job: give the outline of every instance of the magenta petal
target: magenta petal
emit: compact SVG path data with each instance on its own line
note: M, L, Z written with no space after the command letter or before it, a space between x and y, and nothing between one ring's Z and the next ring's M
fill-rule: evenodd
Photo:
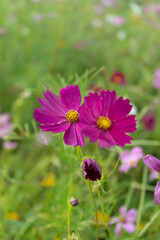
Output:
M77 141L77 145L78 145L83 147L85 144L84 136L83 135L81 131L80 124L81 123L76 123L76 131Z
M59 98L53 93L48 90L47 89L46 93L43 93L44 95L47 99L38 98L40 104L43 109L47 111L51 114L57 115L60 116L65 116L66 112L67 112L64 105L63 104ZM52 94L52 98L48 96L49 93Z
M64 114L66 113L65 105L63 103L54 93L49 90L46 90L46 94L45 92L43 93L44 97L48 100L48 104L49 102L52 106L52 107L56 113L60 112Z
M90 125L88 126L87 126L82 129L82 133L86 136L89 137L89 138L91 142L95 142L98 138L100 133L100 129L96 128L98 127L94 125Z
M107 224L110 226L118 222L119 222L119 218L113 218L113 220Z
M78 85L72 86L74 85L70 85L65 88L62 88L60 91L60 97L64 105L66 106L67 110L75 110L77 111L79 109L81 101L81 96L80 91Z
M108 115L109 118L113 121L122 119L128 115L132 108L132 105L128 104L130 103L129 99L123 100L123 97L121 97L117 99L111 110Z
M93 124L91 125L95 124L96 126L96 121L98 120L94 117L93 116L90 111L86 108L85 104L82 104L82 105L79 110L79 114L80 120L81 121L85 124L88 125Z
M136 209L133 208L131 209L126 213L125 218L127 222L132 222L132 223L136 222L137 217L137 213Z
M116 144L117 145L123 147L128 143L129 145L131 142L131 141L133 138L128 135L127 135L123 132L117 128L113 127L112 127L108 130L113 139L115 140Z
M67 130L64 135L64 143L68 145L71 145L75 147L79 145L82 146L84 146L84 139L82 134L81 133L79 128L76 123L72 123L74 124L71 124L69 128Z
M96 119L101 116L101 105L100 98L97 92L93 93L89 93L89 96L85 97L85 104L86 106L92 114L92 116L96 118Z
M158 181L156 185L155 191L154 194L154 204L156 204L160 203L160 181Z
M130 223L125 223L121 226L129 233L130 233L134 232L136 228L134 224Z
M160 172L160 160L151 155L147 154L149 155L147 155L143 158L144 164L148 166L149 168L153 169L158 172Z
M109 90L106 90L106 93L103 89L100 94L100 96L102 104L102 116L108 116L108 114L110 111L116 100L116 92L114 91L110 92Z
M60 116L60 117L50 113L46 110L37 108L35 109L34 110L33 116L37 122L44 124L56 124L60 122L63 122L67 119L64 117Z
M135 117L134 115L130 115L121 120L116 121L112 124L112 128L115 127L113 128L118 128L120 130L124 132L130 133L136 131L137 127L136 129L136 122Z
M120 223L118 223L115 230L117 236L120 237L121 235L122 224Z
M39 125L39 126L42 130L43 131L56 133L63 132L67 130L71 124L70 122L62 122L64 123L49 125Z

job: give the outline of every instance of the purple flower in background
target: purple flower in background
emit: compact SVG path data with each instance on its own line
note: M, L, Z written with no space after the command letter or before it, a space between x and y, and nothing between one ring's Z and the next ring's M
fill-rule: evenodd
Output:
M147 112L142 118L141 121L144 127L149 131L153 131L155 127L155 121L156 121L154 112L152 111Z
M94 7L95 12L98 14L102 14L104 11L104 7L100 4L95 4Z
M160 89L160 68L158 68L154 74L154 77L153 84L155 88Z
M147 155L143 158L144 164L148 166L149 168L154 170L159 173L160 173L160 160L153 156L148 154L149 155ZM160 181L158 181L155 189L154 196L154 203L156 204L160 203Z
M87 46L89 45L89 41L85 40L81 40L83 41L76 42L74 48L79 51L83 49Z
M82 168L84 172L84 178L88 180L95 181L97 181L99 179L100 181L101 177L101 170L98 165L97 161L92 159L87 158L87 159L84 160L82 166Z
M74 86L70 85L65 88L60 89L60 99L52 92L50 90L46 90L43 94L45 98L46 99L39 98L39 102L42 107L42 109L38 108L35 108L34 111L33 117L34 117L36 121L41 123L42 124L38 126L43 130L41 131L57 133L61 132L65 132L64 137L63 139L65 144L74 146L75 147L79 145L80 146L84 146L85 144L84 138L80 130L79 111L79 109L81 101L81 96L80 91L78 85Z
M39 146L44 145L48 146L46 145L50 145L49 144L51 140L51 139L50 135L40 132L36 134L37 144Z
M123 97L116 98L116 92L114 91L110 92L109 88L107 91L102 90L99 95L97 92L93 93L89 93L88 97L85 97L84 102L80 108L79 112L80 116L81 122L82 133L89 138L92 143L96 142L98 139L98 144L100 148L106 147L109 148L117 145L123 147L126 143L130 143L133 138L125 133L130 133L136 131L136 124L135 115L128 115L132 109L132 105L130 105L129 99L123 99Z
M121 236L121 232L123 228L125 230L129 233L133 233L135 231L136 227L135 225L137 217L137 213L136 209L133 208L127 211L126 207L124 206L123 206L119 208L120 217L114 218L113 221L112 221L108 224L111 225L115 223L117 223L117 225L115 231L117 236L119 237Z
M137 164L142 157L143 157L143 153L142 148L137 146L138 147L134 147L131 151L125 150L123 152L120 156L120 161L121 159L122 164L119 168L120 173L121 172L125 172L129 170L130 168L138 166L137 165Z
M150 180L154 180L154 179L158 178L158 174L155 170L151 169L150 170L150 175L149 176Z
M123 25L127 22L126 21L122 16L108 15L106 17L106 21L112 24L112 25L119 26Z
M117 3L117 1L115 0L101 0L101 4L106 7L110 7L116 5Z
M5 141L3 144L3 148L7 150L12 150L16 149L18 145L17 142L9 141Z
M7 136L11 134L12 130L12 124L13 123L9 122L10 118L10 115L7 113L2 113L4 114L0 114L0 139L2 139Z
M42 14L38 13L33 16L33 20L36 22L41 22L44 17Z
M0 28L0 36L5 36L7 33L6 29L2 28Z

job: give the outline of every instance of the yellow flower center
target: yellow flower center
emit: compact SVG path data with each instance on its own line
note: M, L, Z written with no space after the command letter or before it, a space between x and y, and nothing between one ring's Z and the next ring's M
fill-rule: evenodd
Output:
M125 223L125 219L122 215L120 218L120 221L123 223Z
M135 160L131 160L130 165L134 165L136 163Z
M78 121L79 119L79 115L77 111L73 110L69 110L66 114L66 118L69 122L73 123Z
M97 127L103 130L106 130L110 128L112 124L111 125L111 121L108 117L102 116L100 116L97 121Z
M121 81L121 77L119 76L115 76L114 79L115 84L116 83L120 83Z

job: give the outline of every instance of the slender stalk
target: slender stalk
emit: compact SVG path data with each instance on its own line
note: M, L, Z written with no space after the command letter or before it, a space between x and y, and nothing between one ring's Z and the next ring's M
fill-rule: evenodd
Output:
M132 146L138 146L136 145L143 146L160 146L160 141L152 140L135 140L133 141L132 142Z
M141 220L143 207L144 205L145 195L146 189L145 187L147 179L147 175L148 169L146 165L143 172L142 188L141 192L140 201L138 212L137 227L137 231Z
M97 192L99 199L101 203L101 210L103 221L105 221L104 210L104 205L102 197L100 191L98 187L96 187Z
M90 181L86 181L87 184L89 188L92 198L94 206L95 211L96 223L96 240L98 240L98 222L97 209L94 196L91 184L90 185Z
M68 238L70 235L70 217L72 206L71 207L70 202L68 202L68 206L69 204L68 209Z
M132 184L131 184L128 192L126 200L125 205L127 208L127 210L130 204L130 200L131 201L134 189Z
M119 158L114 168L110 174L108 175L107 179L112 175L117 168L118 164L119 164L120 158Z
M153 215L153 217L151 219L140 232L138 236L139 237L141 237L146 231L150 226L156 219L160 214L160 209L158 212L157 211L155 215Z

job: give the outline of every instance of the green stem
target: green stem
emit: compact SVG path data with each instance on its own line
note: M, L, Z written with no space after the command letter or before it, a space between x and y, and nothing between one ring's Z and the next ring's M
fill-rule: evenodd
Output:
M128 209L130 202L131 201L134 189L132 184L131 183L128 193L125 204L126 208Z
M142 213L143 208L144 204L145 197L146 187L145 189L147 179L147 175L148 169L146 165L143 172L142 188L140 199L140 202L138 212L137 226L137 230L138 232L138 228L140 224Z
M98 240L98 222L97 209L94 196L91 184L90 185L90 181L86 181L87 184L89 188L92 198L94 206L95 211L96 223L96 240Z
M99 188L98 187L96 188L99 199L101 203L101 210L103 221L105 221L104 212L104 205L103 201Z
M156 219L160 214L160 210L154 215L153 216L151 219L140 232L138 236L139 237L141 237L146 231L150 226Z
M68 210L68 238L70 235L70 216L72 207L69 201L68 205L69 203Z
M119 158L114 168L110 174L108 175L107 179L112 175L117 168L118 164L119 164L120 158Z
M143 146L160 146L160 141L150 140L135 140L133 141L132 142L132 146L138 146L136 145Z

